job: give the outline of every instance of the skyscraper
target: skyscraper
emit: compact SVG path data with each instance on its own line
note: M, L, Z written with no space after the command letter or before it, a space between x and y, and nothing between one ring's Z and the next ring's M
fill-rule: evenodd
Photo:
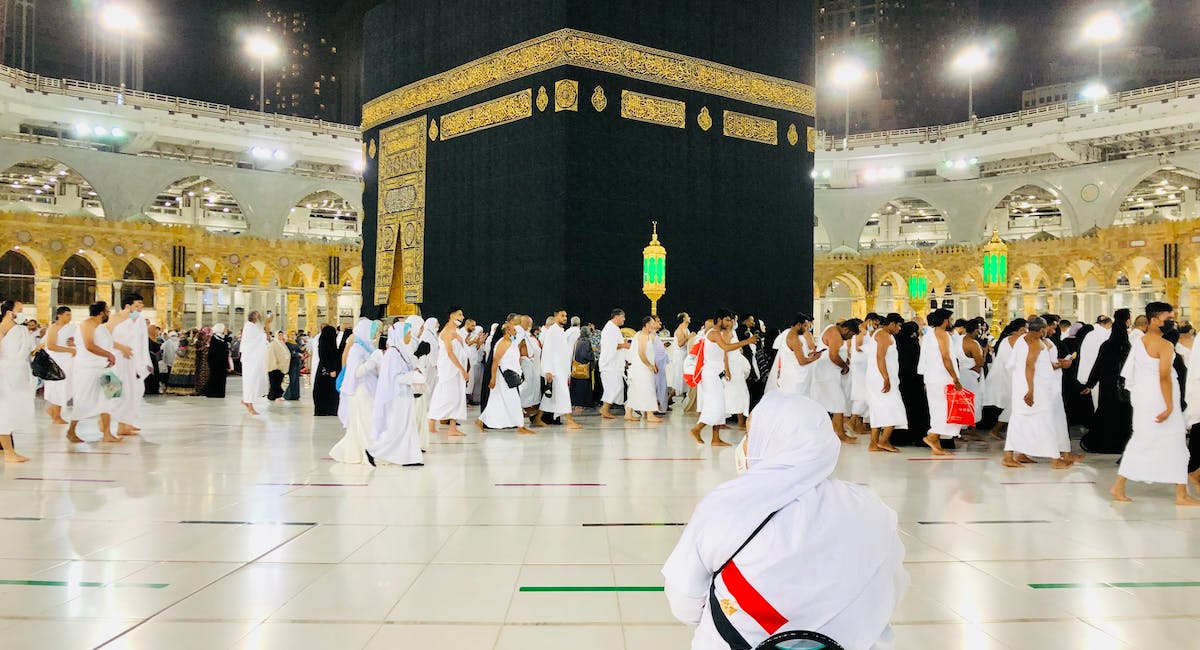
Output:
M344 121L341 114L339 64L345 53L341 52L332 34L331 24L320 8L305 9L297 8L295 3L257 0L262 13L263 30L278 42L280 55L275 61L267 61L266 74L265 111L331 121ZM257 104L257 98L252 96L252 103Z
M840 135L845 133L844 95L829 83L829 73L839 60L854 56L871 73L866 81L851 94L850 132L923 126L959 121L965 118L966 84L950 77L948 68L955 49L976 31L979 14L979 0L819 0L816 7L817 78L823 100L818 107L818 128Z

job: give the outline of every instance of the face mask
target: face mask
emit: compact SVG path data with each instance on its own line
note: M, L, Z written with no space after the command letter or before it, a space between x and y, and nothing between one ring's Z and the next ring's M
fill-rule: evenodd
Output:
M130 318L135 320L139 318L140 316L140 311L131 311L129 315Z
M1161 329L1162 333L1167 334L1172 333L1177 330L1177 326L1176 321L1172 320L1168 320L1163 323Z
M26 323L27 317L23 314L14 314L14 323L18 325L22 325Z

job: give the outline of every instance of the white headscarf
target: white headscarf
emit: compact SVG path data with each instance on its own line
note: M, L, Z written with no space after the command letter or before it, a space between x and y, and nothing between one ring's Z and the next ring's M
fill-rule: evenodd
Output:
M353 339L344 369L345 374L340 392L344 396L353 395L359 383L357 372L359 366L364 362L377 350L376 339L381 322L362 318L355 326L353 330ZM369 391L374 389L374 382L369 380L366 387Z
M439 334L439 322L437 318L430 317L424 321L424 328L420 336L420 341L427 342L430 347L430 355L435 361L440 347Z
M790 529L763 529L766 545L772 535L789 536L788 546L795 555L785 564L796 572L762 580L756 587L788 620L818 632L856 606L865 590L876 589L885 600L893 597L892 590L908 582L900 566L904 552L896 531L896 516L879 499L860 487L831 478L842 447L823 408L805 396L778 391L768 392L753 411L749 427L748 471L716 488L699 503L679 542L662 570L675 615L697 616L706 600L709 579L771 514L795 503L805 518L798 524L794 514L787 519ZM862 626L875 628L861 634L878 638L891 612L894 601L880 606ZM847 553L831 555L830 547L838 547L842 536ZM805 564L805 558L822 557L821 563Z
M419 316L410 316L403 321L395 323L388 329L387 350L380 365L373 415L373 439L377 439L379 435L388 428L391 402L400 394L402 385L410 385L415 377L411 374L420 370L419 362L413 354L422 322ZM408 342L404 341L406 335L411 336Z
M212 326L212 333L215 335L224 335L227 330L226 325L222 323L217 323Z

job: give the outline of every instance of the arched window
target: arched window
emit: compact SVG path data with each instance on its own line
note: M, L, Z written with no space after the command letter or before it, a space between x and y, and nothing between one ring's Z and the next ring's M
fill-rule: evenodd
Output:
M123 273L122 294L137 293L142 296L145 307L154 308L155 290L155 281L153 272L149 265L141 259L135 258L128 263Z
M35 274L33 265L24 255L11 249L0 256L0 296L5 300L14 300L29 304L34 301Z
M78 306L89 305L95 302L97 288L95 268L87 259L79 255L72 255L64 264L60 273L60 278L58 294L58 305Z

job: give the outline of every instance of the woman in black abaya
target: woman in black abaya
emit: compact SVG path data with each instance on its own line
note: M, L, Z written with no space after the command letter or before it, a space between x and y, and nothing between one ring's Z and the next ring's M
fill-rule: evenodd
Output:
M327 325L322 328L318 340L318 365L312 374L314 409L314 416L337 416L340 398L335 385L337 376L341 369L341 355L338 349L337 330L333 326Z
M925 392L924 379L917 371L920 354L920 328L915 322L907 322L902 325L900 333L895 337L899 366L899 389L906 412L908 424L908 429L897 429L893 434L891 440L892 444L905 445L921 445L924 437L929 432L930 418Z
M1119 309L1114 313L1112 330L1108 340L1101 345L1095 364L1083 389L1085 394L1093 390L1099 390L1099 403L1087 433L1080 439L1081 448L1089 453L1122 454L1132 432L1132 410L1129 395L1120 374L1131 348L1128 332L1131 314L1129 309Z

